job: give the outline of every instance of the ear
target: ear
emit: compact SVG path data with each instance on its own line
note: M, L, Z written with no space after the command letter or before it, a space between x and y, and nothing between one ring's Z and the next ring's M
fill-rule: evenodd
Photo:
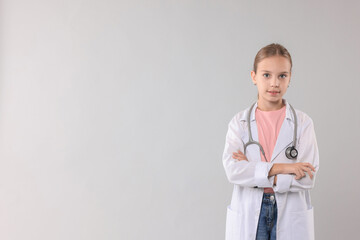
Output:
M251 71L251 76L253 84L257 85L256 84L256 80L255 77L256 75L254 71Z

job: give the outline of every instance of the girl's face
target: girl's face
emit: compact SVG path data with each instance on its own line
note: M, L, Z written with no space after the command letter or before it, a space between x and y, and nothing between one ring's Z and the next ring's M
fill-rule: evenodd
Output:
M282 98L284 94L285 94L289 84L291 75L290 69L291 67L290 62L287 58L280 56L271 56L273 57L268 57L259 62L257 68L257 73L251 70L251 75L253 83L257 85L259 96L259 102L263 106L276 106L281 107L282 103Z

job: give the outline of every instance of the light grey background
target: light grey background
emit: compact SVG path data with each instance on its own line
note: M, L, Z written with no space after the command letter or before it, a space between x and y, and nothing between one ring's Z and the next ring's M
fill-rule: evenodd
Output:
M178 1L52 0L1 0L0 59L0 240L112 239L135 240L224 239L226 206L230 201L232 185L227 181L221 160L228 123L233 116L256 100L257 91L250 78L254 57L260 48L272 42L281 43L290 51L293 59L293 75L285 98L296 108L308 113L314 121L320 156L320 168L312 197L315 213L316 239L353 239L358 236L360 188L358 148L359 149L359 62L360 56L359 1Z

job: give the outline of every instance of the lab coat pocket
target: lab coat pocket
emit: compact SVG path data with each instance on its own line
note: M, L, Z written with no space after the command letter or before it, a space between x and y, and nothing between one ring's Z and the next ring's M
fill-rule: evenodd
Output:
M232 209L231 210L231 205L228 205L227 208L226 227L226 235L225 240L238 240L242 239L240 235L241 233L241 213Z
M314 232L314 207L312 206L311 208L303 211L295 212L291 212L291 222L292 240L313 240L315 239Z

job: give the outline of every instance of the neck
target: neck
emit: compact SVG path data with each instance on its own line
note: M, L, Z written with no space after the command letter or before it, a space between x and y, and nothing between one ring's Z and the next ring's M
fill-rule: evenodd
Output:
M276 102L272 102L261 100L263 99L258 99L258 101L257 108L261 110L262 111L273 111L281 109L284 105L285 106L284 100L282 99Z

